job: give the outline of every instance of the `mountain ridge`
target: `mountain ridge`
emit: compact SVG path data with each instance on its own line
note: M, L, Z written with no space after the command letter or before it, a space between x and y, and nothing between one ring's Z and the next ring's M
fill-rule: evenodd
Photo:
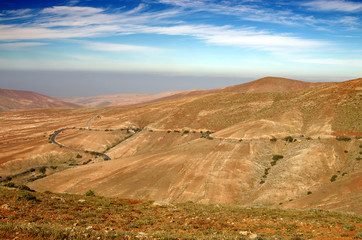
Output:
M58 99L41 94L31 91L18 90L6 89L0 89L0 111L6 111L24 109L48 108L57 107L66 107L79 108L84 106L77 104L65 102Z

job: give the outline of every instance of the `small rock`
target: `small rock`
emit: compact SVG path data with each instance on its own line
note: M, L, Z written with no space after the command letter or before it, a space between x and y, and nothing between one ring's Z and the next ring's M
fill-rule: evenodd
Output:
M240 231L239 234L243 236L248 236L248 231Z
M86 229L87 230L93 229L93 226L87 226Z
M87 200L83 199L79 199L78 202L85 202Z
M73 225L74 227L78 226L78 223L74 223Z
M139 232L136 237L137 238L143 238L147 237L147 234L143 232Z
M2 206L1 204L1 209L7 210L11 210L11 207L7 204L3 204Z
M165 201L155 201L153 204L153 206L174 206L170 203Z
M257 239L258 237L258 235L254 233L255 234L251 234L249 237L249 239Z
M60 201L65 202L65 200L64 199L60 197L52 196L51 199L59 200Z

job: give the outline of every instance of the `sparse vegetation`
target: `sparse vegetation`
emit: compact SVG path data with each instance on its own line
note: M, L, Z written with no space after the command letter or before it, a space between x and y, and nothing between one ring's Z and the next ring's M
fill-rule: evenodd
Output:
M15 186L16 185L12 182L7 182L9 183L4 184L5 187L14 188Z
M337 135L336 140L341 141L351 141L351 138L347 136L338 136Z
M34 190L31 190L28 186L24 185L21 185L17 187L19 190L30 191L34 192L32 191Z
M276 165L276 163L281 159L285 157L282 155L273 155L272 157L273 161L271 163L272 166Z
M293 142L294 140L294 138L290 136L285 137L283 140L289 142Z
M337 177L337 175L333 175L330 180L330 182L332 182L336 181Z
M95 194L93 190L89 190L84 194L87 196L95 196Z
M43 166L39 168L39 172L43 174L45 174L46 170L46 168L47 167Z
M2 211L3 220L0 220L0 235L6 239L62 239L174 239L251 239L252 234L257 239L291 239L291 237L299 236L303 239L330 239L333 233L337 236L348 231L349 236L353 237L358 236L358 225L362 221L358 215L350 215L319 210L309 210L305 211L276 209L261 207L243 207L236 205L231 206L218 204L196 204L192 202L176 203L172 206L154 206L152 201L127 200L115 198L94 197L81 201L85 197L70 194L36 193L11 191L4 188L0 190L0 198L11 207L16 206L16 211ZM240 231L244 231L246 235L241 235Z
M27 192L23 192L19 194L17 198L18 201L23 200L31 201L35 201L38 199L32 194Z
M309 191L308 190L307 195L311 195L312 193L313 192Z
M38 175L34 177L32 177L27 180L28 182L32 182L45 177L48 175L45 174L41 174L43 175Z
M76 156L76 158L83 158L81 157L83 156L78 153Z
M276 142L277 140L273 135L272 138L269 140L272 142Z

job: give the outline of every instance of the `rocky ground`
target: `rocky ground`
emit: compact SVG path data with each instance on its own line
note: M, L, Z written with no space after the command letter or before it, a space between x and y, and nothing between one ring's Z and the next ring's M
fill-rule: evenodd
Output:
M326 239L362 239L361 222L361 216L319 210L286 210L257 207L245 207L237 205L203 204L196 204L192 202L173 204L162 202L131 200L94 196L92 191L87 191L86 195L58 194L47 192L43 193L33 192L24 186L12 186L9 182L6 186L0 187L0 239L260 239Z

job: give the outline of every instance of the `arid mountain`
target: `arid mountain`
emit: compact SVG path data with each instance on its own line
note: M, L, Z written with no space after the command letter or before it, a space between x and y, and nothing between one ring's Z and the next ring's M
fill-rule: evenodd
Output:
M83 165L58 172L29 183L30 187L39 191L66 192L83 194L91 188L99 195L136 199L164 200L174 202L194 201L200 203L218 203L273 206L277 207L320 208L362 213L361 190L362 169L360 163L362 151L362 100L362 78L339 83L332 83L290 91L220 92L194 96L125 108L57 110L42 110L2 114L0 129L4 137L0 146L8 146L1 149L2 154L0 172L2 176L33 166L47 163L68 165L78 163ZM87 150L78 158L79 153L48 143L49 134L64 127L75 128L63 131L57 138L59 142L72 148ZM90 150L105 153L112 159L108 161L91 155ZM23 123L15 125L20 119L24 119ZM342 138L336 140L336 136L350 136Z
M127 106L147 102L174 95L180 93L180 91L170 91L157 94L131 94L133 93L125 94L101 95L97 96L85 97L59 97L64 101L84 105L88 107L96 107L119 106Z
M167 97L158 100L168 100L191 96L195 96L213 93L240 92L244 93L261 92L282 92L291 91L310 88L322 85L329 84L330 83L312 82L308 82L276 77L266 77L254 81L242 84L221 88L210 90L193 90L184 92Z
M4 89L0 89L0 111L5 111L19 109L29 109L42 108L65 107L74 107L78 108L83 106L80 105L66 102L50 97L37 93L29 91L13 90Z

